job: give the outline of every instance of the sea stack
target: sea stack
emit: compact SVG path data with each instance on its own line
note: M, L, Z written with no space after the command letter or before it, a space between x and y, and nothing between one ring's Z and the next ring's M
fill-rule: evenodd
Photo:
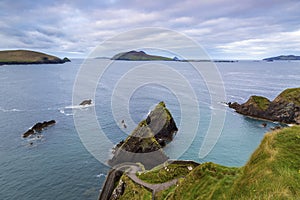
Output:
M141 121L138 125L126 140L121 142L117 144L114 150L114 155L112 159L108 161L109 166L113 166L127 162L136 163L142 163L146 169L150 169L168 160L168 157L163 153L162 147L172 140L178 129L172 116L166 107L164 102L160 102L151 112L145 120Z

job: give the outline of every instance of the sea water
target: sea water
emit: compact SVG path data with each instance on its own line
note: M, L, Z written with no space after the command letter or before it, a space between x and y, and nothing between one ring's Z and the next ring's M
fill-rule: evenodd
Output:
M107 172L109 168L90 154L78 134L73 118L77 109L81 112L90 112L95 110L97 121L109 140L114 144L125 138L130 131L134 129L133 125L123 128L112 108L112 96L118 95L120 109L128 109L132 122L137 123L146 117L149 111L160 101L164 101L172 114L179 128L183 127L182 120L182 111L179 96L189 98L190 93L180 86L181 82L168 74L164 74L167 81L172 83L177 88L175 93L167 87L154 81L139 85L130 95L129 99L125 98L126 93L115 93L117 83L138 65L146 65L150 62L138 62L116 61L101 74L97 83L92 105L84 108L72 104L72 98L75 81L83 61L75 58L72 62L59 65L20 65L0 66L0 92L1 96L0 109L0 199L81 199L96 199L103 183ZM189 144L183 149L178 149L177 144L185 144L190 134L179 131L172 142L165 149L166 153L173 159L187 159L202 162L210 161L229 166L241 166L245 164L252 152L256 149L264 135L275 124L269 121L266 129L261 126L262 121L248 118L240 115L219 102L223 106L217 108L211 105L210 92L205 77L201 77L189 63L181 62L162 62L156 61L155 64L167 65L184 77L188 82L194 92L200 115L197 131ZM267 62L241 61L232 63L215 63L222 79L226 94L226 101L244 102L252 95L261 95L273 100L283 89L300 86L300 62ZM207 156L203 158L199 156L200 149L211 122L211 117L217 110L222 109L226 115L225 122L217 142ZM57 124L44 130L39 138L35 136L23 139L21 135L37 122L48 120L56 120ZM102 63L107 61L94 59L84 63L90 65L91 73L96 66L103 67ZM88 119L83 119L87 135L96 130L90 130ZM127 87L136 84L136 79L131 78ZM99 153L109 157L110 149ZM203 66L212 64L203 62ZM86 82L91 81L86 76ZM180 154L173 154L179 150ZM149 73L161 73L149 71Z

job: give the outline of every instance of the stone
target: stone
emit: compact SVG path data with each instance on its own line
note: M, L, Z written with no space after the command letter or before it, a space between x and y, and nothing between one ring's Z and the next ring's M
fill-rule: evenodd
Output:
M57 122L55 120L51 120L49 121L39 122L37 123L31 128L23 134L23 138L25 138L31 135L36 134L36 132L40 132L45 128L49 126L53 125Z
M82 101L79 105L91 105L92 104L92 100L90 99Z

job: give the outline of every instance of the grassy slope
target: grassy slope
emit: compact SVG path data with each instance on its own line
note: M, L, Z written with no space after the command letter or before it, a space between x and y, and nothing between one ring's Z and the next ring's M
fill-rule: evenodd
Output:
M125 190L123 194L119 199L120 200L130 200L134 199L145 200L151 200L152 198L152 193L143 187L136 184L130 179L125 175L124 174L121 178L122 180L125 184L126 185Z
M212 163L205 163L200 165L193 170L184 178L180 179L179 184L156 194L157 199L183 199L187 200L202 199L234 199L238 200L249 199L283 199L299 199L300 195L300 126L294 126L271 132L266 134L260 145L254 152L246 165L241 168L231 168ZM162 172L158 172L158 168L154 168L148 175L152 173L154 182L159 182L164 180L167 176ZM141 176L140 177L145 180L151 180L151 176ZM182 173L180 166L178 174Z
M27 50L11 50L7 51L0 51L0 63L34 63L50 61L60 61L61 59L57 57L42 53L38 52L31 51Z
M276 102L281 101L293 102L294 103L299 106L300 106L300 88L290 88L285 90L276 97L274 101Z
M165 167L164 166L163 164L155 168L150 171L140 174L139 177L142 180L149 183L163 183L171 180L177 178L185 176L188 174L189 174L190 170L189 171L188 167L192 167L193 170L196 166L197 165L187 164L183 164L185 163L181 164L170 164Z
M174 190L172 195L170 195L168 199L175 199L173 200L182 199L188 200L201 199L227 199L226 194L230 189L232 185L237 178L240 172L240 170L236 168L230 168L222 166L212 163L204 163L193 170L185 179L180 182L178 187Z
M233 187L230 195L232 199L299 199L300 195L300 126L292 127L266 134L258 149L253 154L243 170L243 174L238 178Z
M201 165L191 172L175 191L173 195L168 199L235 199L239 200L244 199L299 199L300 193L300 126L283 129L266 134L258 149L254 152L247 164L242 168L230 168L211 163Z
M260 96L252 96L252 99L260 109L265 110L269 107L270 103L270 102L267 98Z

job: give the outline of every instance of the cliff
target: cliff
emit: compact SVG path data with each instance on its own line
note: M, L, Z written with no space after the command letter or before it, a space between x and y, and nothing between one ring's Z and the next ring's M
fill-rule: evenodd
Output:
M172 116L166 107L164 102L160 102L154 109L147 117L146 120L141 121L139 124L125 141L120 142L114 149L114 155L112 159L108 161L109 166L113 166L127 162L136 163L138 162L143 164L145 168L149 169L162 163L166 161L168 158L162 150L162 147L173 139L174 135L178 130Z
M61 59L57 57L50 55L44 53L26 50L9 50L5 51L0 51L0 65L6 64L59 64L67 62L71 61L67 58Z
M300 124L300 88L292 88L285 90L280 94L272 101L271 101L264 97L258 96L251 96L247 102L240 104L236 102L227 104L237 112L244 115L263 119L280 122L290 124Z
M169 61L173 60L173 59L161 56L151 55L148 54L143 51L130 51L128 52L124 52L117 54L110 59L115 60L120 60L137 61L145 61L156 60Z
M130 174L124 173L121 178L121 188L119 187L117 199L142 199L173 200L182 199L189 200L200 199L207 200L230 199L234 200L247 199L299 199L300 193L300 158L299 154L300 150L300 126L295 126L267 133L259 146L254 152L245 166L238 168L222 166L211 162L205 163L198 165L195 163L175 163L155 168L149 171L139 172L139 178L145 181L157 184L147 185L138 183L131 178ZM163 183L177 177L177 184L170 185L166 188ZM156 191L150 191L145 187L153 187Z

